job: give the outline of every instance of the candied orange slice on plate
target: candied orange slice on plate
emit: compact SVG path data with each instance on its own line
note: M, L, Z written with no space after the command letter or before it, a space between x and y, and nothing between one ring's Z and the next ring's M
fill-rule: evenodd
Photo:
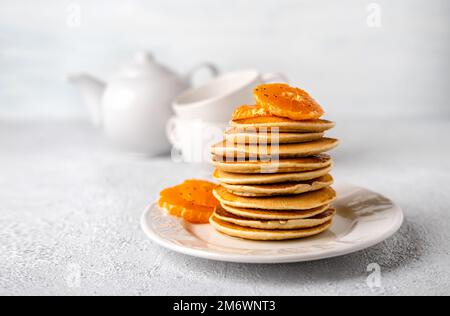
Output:
M254 89L254 95L258 105L275 116L284 117L294 120L307 120L320 118L324 113L322 107L305 91L301 89L292 87L286 84L277 83L279 84L264 84L259 86Z
M213 212L214 212L214 207L213 209L209 209L206 211L202 211L197 207L191 209L187 208L182 212L181 217L186 221L191 223L200 224L204 224L209 222L209 219Z
M187 180L180 186L181 195L183 198L196 204L207 207L214 207L218 206L218 201L213 195L212 191L217 185L205 180L197 180Z
M214 211L215 207L219 205L217 199L213 196L212 191L216 186L216 184L202 180L187 180L179 185L165 189L160 192L160 198L158 202L159 206L167 211L171 215L181 217L185 220L192 223L208 223L209 218Z
M192 203L188 203L183 205L174 204L161 198L159 201L158 205L162 208L166 210L168 214L179 217L181 217L188 222L201 224L204 223L208 223L210 217L214 211L214 208L212 208L196 205Z

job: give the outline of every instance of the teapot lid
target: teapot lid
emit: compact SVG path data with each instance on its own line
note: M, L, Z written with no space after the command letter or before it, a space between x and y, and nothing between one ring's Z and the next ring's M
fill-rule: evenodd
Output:
M121 77L130 77L149 76L172 77L176 77L175 73L166 67L160 64L156 61L151 53L143 51L136 53L132 61L124 66L121 70L118 75Z

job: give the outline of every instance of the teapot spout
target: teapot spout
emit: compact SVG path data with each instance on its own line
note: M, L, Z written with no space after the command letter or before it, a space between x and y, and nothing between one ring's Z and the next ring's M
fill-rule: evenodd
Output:
M90 75L86 74L77 74L68 76L68 81L72 84L80 89L83 96L93 123L95 127L100 127L102 123L102 115L101 102L102 96L106 86L104 82Z

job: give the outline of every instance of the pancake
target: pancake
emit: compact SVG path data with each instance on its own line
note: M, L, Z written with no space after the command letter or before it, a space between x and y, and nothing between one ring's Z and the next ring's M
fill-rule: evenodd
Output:
M304 157L319 154L330 150L336 147L339 142L337 139L329 138L322 138L318 140L308 142L291 144L267 145L263 146L240 144L235 144L225 141L216 144L211 147L211 150L214 155L226 157L274 157L287 158Z
M237 195L241 196L252 197L260 197L278 195L286 195L299 194L318 190L333 184L333 179L331 175L327 174L327 175L311 180L299 182L288 182L276 184L254 185L233 185L224 183L220 184L230 192Z
M228 161L224 158L222 162L222 157L213 156L212 163L215 167L223 171L235 173L276 173L297 172L315 170L329 166L332 164L332 160L330 156L326 154L315 155L315 156L296 158L286 159L271 161Z
M217 169L214 172L213 177L220 182L230 184L253 185L268 184L290 182L297 182L315 179L327 174L331 171L332 167L330 164L330 166L316 170L301 172L266 174L252 174L232 173L224 171Z
M325 134L321 132L313 133L294 133L262 132L243 132L232 129L225 132L225 139L230 142L242 144L269 144L273 142L278 142L279 144L294 143L298 143L312 141L321 139Z
M267 117L260 117L231 121L230 125L237 130L242 131L253 131L258 130L261 128L267 129L268 128L277 128L281 132L323 132L332 128L335 126L335 123L327 120L316 119L316 120L295 121L287 118L276 117L274 116Z
M241 208L261 209L268 210L306 210L322 206L326 204L330 204L336 197L336 193L330 186L316 191L304 193L296 195L268 197L244 197L233 194L228 191L222 186L218 186L213 191L213 195L218 199L221 204Z
M303 219L313 217L327 210L331 206L328 204L316 208L305 210L296 210L278 211L262 210L252 209L238 208L226 205L221 205L222 208L226 210L226 211L235 215L240 216L247 218L259 219L266 220L280 220L299 219Z
M312 228L296 229L283 229L271 230L252 228L239 226L232 223L226 222L219 219L213 215L209 220L211 225L218 231L230 236L253 240L283 240L301 238L317 235L327 230L331 226L332 222L331 220L321 225Z
M228 212L219 206L215 209L214 216L220 220L231 223L241 226L262 229L293 229L308 228L318 226L323 224L333 219L336 213L336 209L329 209L313 217L305 219L277 220L262 220L247 218L239 216L233 214Z

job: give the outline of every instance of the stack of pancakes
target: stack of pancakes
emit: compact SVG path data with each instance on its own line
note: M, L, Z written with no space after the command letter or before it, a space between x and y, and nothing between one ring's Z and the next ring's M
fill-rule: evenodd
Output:
M318 234L328 229L336 212L330 205L337 195L331 187L333 179L329 173L332 168L332 158L325 153L338 145L338 140L324 137L324 132L334 127L334 122L319 119L303 121L295 121L290 119L271 116L231 121L231 128L226 132L224 141L212 146L212 161L216 168L213 176L221 183L214 191L214 195L220 202L209 222L219 231L231 236L255 240L280 240L307 237Z

